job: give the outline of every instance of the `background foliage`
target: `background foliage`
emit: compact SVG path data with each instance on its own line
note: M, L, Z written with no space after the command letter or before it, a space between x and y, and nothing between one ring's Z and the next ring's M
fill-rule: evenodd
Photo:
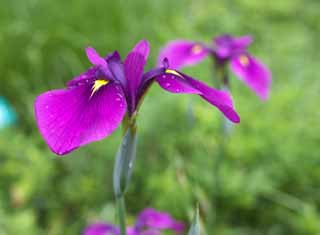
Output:
M16 109L19 121L16 126L0 130L0 235L23 234L47 234L51 235L80 234L83 227L91 221L99 219L113 221L112 169L115 155L121 136L120 129L107 139L83 148L64 158L55 157L45 145L36 128L33 115L33 101L38 94L46 90L62 87L67 81L85 69L89 64L83 50L88 45L95 47L102 54L117 49L124 56L140 38L147 38L153 46L147 68L151 68L154 64L159 48L169 40L177 38L211 41L213 36L226 32L237 35L252 34L256 41L249 50L269 65L273 73L272 99L262 104L242 83L232 77L232 93L242 119L241 124L235 126L223 152L220 143L220 113L197 97L167 94L154 84L140 112L138 157L131 186L128 195L129 212L132 217L143 208L149 206L172 213L176 218L189 221L196 201L200 203L201 214L208 235L305 234L320 234L320 172L319 168L320 160L320 113L318 105L320 90L319 70L320 2L316 0L292 0L270 1L246 0L177 0L145 1L71 0L67 1L33 0L0 0L0 95L6 97ZM211 82L210 59L197 66L184 70L200 79ZM222 152L224 156L219 173L219 182L217 191L215 165ZM212 223L216 209L218 214L216 226ZM188 112L192 102L193 116Z

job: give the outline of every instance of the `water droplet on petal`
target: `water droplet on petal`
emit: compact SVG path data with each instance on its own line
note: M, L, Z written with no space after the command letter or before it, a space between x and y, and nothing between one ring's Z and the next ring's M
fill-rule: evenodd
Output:
M46 105L45 108L48 109L49 107L49 105Z
M165 87L170 87L171 84L169 83L164 84L167 86Z
M166 78L166 75L162 75L162 78Z
M176 92L180 92L180 89L176 89Z

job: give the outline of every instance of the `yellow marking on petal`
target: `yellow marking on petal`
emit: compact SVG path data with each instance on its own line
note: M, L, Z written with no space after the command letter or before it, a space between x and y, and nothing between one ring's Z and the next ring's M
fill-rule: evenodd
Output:
M197 54L201 53L203 49L201 45L198 44L194 45L191 49L191 50L193 54Z
M106 80L96 80L93 85L92 87L92 91L90 97L90 98L103 86L108 84L110 82Z
M249 58L245 55L241 55L239 58L240 64L246 67L247 66L249 65Z
M183 78L183 76L176 71L175 70L167 69L166 68L165 73L170 74L176 75L177 76Z

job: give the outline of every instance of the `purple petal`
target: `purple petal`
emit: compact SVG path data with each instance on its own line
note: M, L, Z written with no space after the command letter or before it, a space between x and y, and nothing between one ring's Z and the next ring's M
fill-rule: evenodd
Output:
M143 40L139 42L127 56L124 62L124 69L126 80L127 78L128 90L130 99L129 110L131 114L135 109L137 96L138 96L138 90L141 83L145 63L149 54L149 45L147 41Z
M183 93L198 94L207 101L218 108L227 118L236 123L240 122L240 118L234 109L233 104L231 97L228 92L224 91L220 91L215 89L208 86L204 83L194 79L182 73L178 72L174 70L167 69L166 74L158 76L156 79L162 88L170 92L175 93Z
M98 54L95 49L91 47L87 47L86 49L86 53L89 60L92 64L99 67L105 75L107 77L112 77L110 71L108 67L108 65L105 59Z
M231 121L235 123L239 123L240 122L240 118L234 108L231 96L227 91L221 91L213 88L200 81L194 79L188 76L184 75L185 78L188 82L202 93L201 97L210 103L215 106Z
M201 92L200 91L196 89L187 82L185 81L183 77L178 74L167 73L163 73L163 74L156 77L156 80L163 89L172 93L176 93L193 94L201 94Z
M116 227L112 225L103 223L94 223L96 224L92 224L86 227L83 233L83 235L119 235L120 233L119 229Z
M107 64L105 60L103 59L105 58L100 57L100 56L96 51L95 49L91 47L87 47L86 49L86 53L89 60L93 65L100 66L107 66Z
M140 235L140 233L136 228L135 226L130 226L126 228L127 235Z
M233 38L233 44L234 48L237 48L245 50L253 41L253 40L252 36L248 35L244 35L246 36L237 37Z
M37 124L41 133L51 150L58 155L64 155L81 146L91 142L100 140L111 134L117 128L126 112L126 102L121 87L115 83L110 83L101 87L92 95L93 88L92 84L88 84L61 90L57 90L49 91L38 96L35 102L35 115Z
M144 57L145 63L147 60L149 55L150 49L149 42L146 40L142 40L138 42L132 50L131 52L134 52L140 54Z
M124 90L127 91L127 81L125 76L123 64L121 60L120 54L116 51L106 59L110 70L114 78L120 82L123 86Z
M263 100L268 99L269 95L269 90L271 83L271 73L269 69L262 63L257 59L248 54L242 54L231 59L231 69L239 79L243 80L246 85L251 89Z
M165 47L161 49L158 59L158 66L161 66L164 58L168 58L170 64L170 68L175 69L179 69L185 66L189 65L193 65L200 62L202 60L208 55L208 52L206 48L205 48L200 44L196 42L181 40L175 40L177 41L172 41L168 43Z
M221 35L223 36L219 36L214 39L214 46L215 46L214 50L216 55L221 59L228 59L237 54L245 51L252 41L252 37L251 36L233 37L229 35Z
M96 66L89 68L87 71L77 76L71 80L67 82L67 86L70 87L75 87L81 85L90 84L88 83L92 83L97 79L97 75L99 70L100 69Z
M161 235L164 234L159 231L160 230L155 229L148 229L143 231L139 234L142 235Z
M181 231L184 229L183 225L179 227L177 225L178 222L171 217L168 213L156 211L156 210L151 208L147 208L142 211L138 217L137 223L136 224L137 228L158 229L169 229L177 231Z

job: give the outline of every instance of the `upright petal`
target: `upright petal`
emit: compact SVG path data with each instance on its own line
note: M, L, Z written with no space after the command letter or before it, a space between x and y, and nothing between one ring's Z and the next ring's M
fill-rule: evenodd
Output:
M100 223L94 223L96 224L92 224L88 226L87 226L83 232L83 235L119 235L120 233L120 232L118 228L110 224Z
M105 60L103 59L105 58L100 57L100 56L96 51L95 49L91 47L87 47L86 49L86 53L89 60L93 65L107 66L107 64Z
M122 85L124 90L127 92L127 81L125 76L123 64L121 60L120 53L119 55L118 51L114 51L107 59L107 62L110 70L114 78L119 81Z
M271 73L269 69L262 63L259 60L248 54L242 54L232 58L231 63L231 69L240 80L243 80L246 85L251 89L263 100L268 99L269 95L269 90L271 83Z
M252 36L248 35L244 35L246 36L242 36L233 38L233 47L236 48L245 50L253 41L253 40Z
M144 69L144 66L146 63L147 58L149 54L149 45L147 41L143 40L139 42L127 56L124 62L124 70L126 79L127 79L129 98L130 103L128 104L129 106L129 111L130 113L134 112L137 101L136 101L138 93L139 86L140 86Z
M115 83L111 82L106 82L97 84L88 84L61 90L55 90L44 93L37 97L35 103L35 115L37 124L41 133L51 150L58 155L64 155L81 146L91 142L100 140L109 135L116 129L122 120L126 112L126 102L121 87Z
M94 65L98 67L107 77L112 77L106 61L106 60L97 53L95 49L91 47L87 47L86 49L86 53L89 61Z
M227 35L222 35L215 38L214 39L214 50L216 55L221 59L228 59L232 57L232 56L245 51L247 48L252 42L252 37L248 35L239 37L232 37L231 35L225 34Z
M227 118L236 123L240 122L240 119L237 113L234 109L233 103L230 95L228 92L215 89L208 86L204 83L200 81L194 79L184 74L174 70L167 69L165 74L157 77L156 80L160 85L164 89L172 93L184 93L197 94L207 101L211 104L217 107Z
M159 54L158 61L158 66L161 66L164 58L168 58L168 59L170 63L170 67L174 69L179 69L185 66L192 65L193 65L200 62L201 61L208 55L208 51L202 44L195 42L183 40L175 40L177 41L172 41L168 43L165 47L161 49Z
M145 63L147 60L149 55L150 49L149 42L146 40L142 40L138 42L134 47L131 52L134 52L140 54L144 57Z

